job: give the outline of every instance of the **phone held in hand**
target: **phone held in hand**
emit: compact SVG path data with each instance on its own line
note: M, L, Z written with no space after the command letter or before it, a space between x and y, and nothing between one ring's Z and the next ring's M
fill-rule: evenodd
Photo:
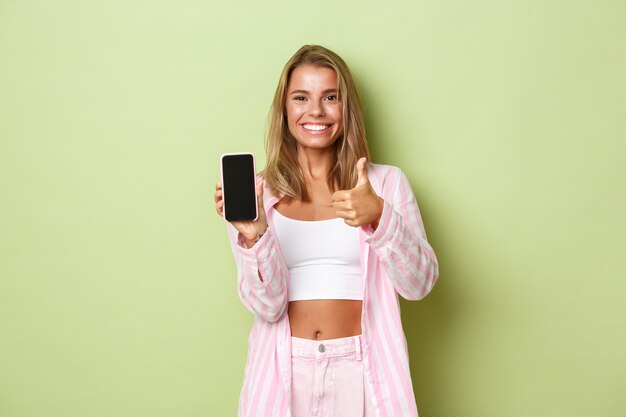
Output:
M222 187L224 207L223 210L224 218L228 221L241 221L256 220L258 216L256 185L255 159L253 153L229 153L221 156L221 165Z

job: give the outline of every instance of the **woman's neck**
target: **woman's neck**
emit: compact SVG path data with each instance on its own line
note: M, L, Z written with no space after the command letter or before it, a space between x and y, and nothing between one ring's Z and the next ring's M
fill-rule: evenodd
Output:
M311 182L319 181L321 180L325 182L332 167L334 156L334 149L326 149L318 150L316 149L298 148L298 160L306 181Z

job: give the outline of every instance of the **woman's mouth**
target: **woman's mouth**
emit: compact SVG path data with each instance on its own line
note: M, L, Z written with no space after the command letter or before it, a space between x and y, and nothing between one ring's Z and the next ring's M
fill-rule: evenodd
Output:
M303 128L307 133L315 135L327 133L330 129L332 125L330 124L312 124L306 123L308 124L303 124L301 125Z

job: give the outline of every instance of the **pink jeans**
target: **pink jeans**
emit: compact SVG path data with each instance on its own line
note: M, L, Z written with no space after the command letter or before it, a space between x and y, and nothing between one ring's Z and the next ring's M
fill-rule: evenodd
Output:
M361 353L361 336L355 336L336 339L322 340L311 340L292 337L292 417L375 417L371 396L366 392Z

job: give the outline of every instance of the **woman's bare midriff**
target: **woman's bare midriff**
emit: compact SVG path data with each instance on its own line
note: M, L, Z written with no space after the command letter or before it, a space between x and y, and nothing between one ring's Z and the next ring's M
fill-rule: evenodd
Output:
M292 336L312 340L323 340L353 336L361 334L361 321L362 301L356 300L324 299L319 300L301 300L289 302L288 313Z
M313 340L323 340L353 336L361 334L361 321L362 301L356 300L332 299L319 299L315 300L301 300L289 302L288 311L291 332L291 336ZM316 221L336 218L336 212L328 204L331 199L325 177L317 181L310 181L309 186L311 201L305 202L298 200L280 201L275 207L280 213L289 218L305 221Z

